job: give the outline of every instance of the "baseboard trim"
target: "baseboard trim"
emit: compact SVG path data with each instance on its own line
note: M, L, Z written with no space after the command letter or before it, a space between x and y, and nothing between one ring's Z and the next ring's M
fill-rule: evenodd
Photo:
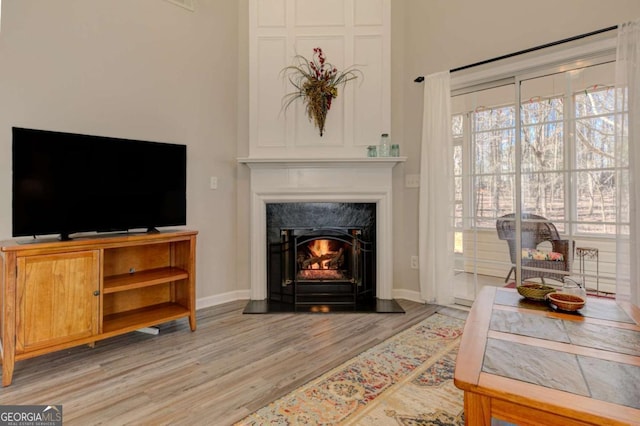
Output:
M392 294L394 299L403 299L419 303L426 303L424 299L422 299L419 292L410 290L402 289L393 289Z
M238 290L208 297L197 299L196 304L196 310L210 307L222 304L239 300L250 300L250 290Z
M196 301L196 309L202 309L222 304L239 300L250 300L250 290L238 290L217 295L201 298ZM419 303L426 303L420 296L420 292L404 289L394 289L392 293L393 299L403 299Z

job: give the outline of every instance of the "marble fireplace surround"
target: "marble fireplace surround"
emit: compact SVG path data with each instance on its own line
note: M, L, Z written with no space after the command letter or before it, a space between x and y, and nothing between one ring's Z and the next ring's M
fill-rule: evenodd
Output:
M377 281L376 294L378 299L392 299L393 284L392 209L392 169L396 164L406 161L406 157L389 157L385 158L310 159L239 158L238 163L247 165L250 169L250 244L251 300L263 300L267 298L267 278L266 273L267 255L266 204L271 203L296 202L359 202L376 203L376 247Z

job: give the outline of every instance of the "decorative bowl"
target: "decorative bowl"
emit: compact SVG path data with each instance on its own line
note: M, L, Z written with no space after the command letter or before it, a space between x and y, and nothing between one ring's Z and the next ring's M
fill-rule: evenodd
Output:
M565 311L575 311L579 309L583 308L586 302L585 298L574 294L564 293L557 293L551 293L547 295L549 302L554 305L559 309Z
M544 301L547 294L554 292L557 288L536 283L525 283L516 287L519 294L528 299L536 301Z

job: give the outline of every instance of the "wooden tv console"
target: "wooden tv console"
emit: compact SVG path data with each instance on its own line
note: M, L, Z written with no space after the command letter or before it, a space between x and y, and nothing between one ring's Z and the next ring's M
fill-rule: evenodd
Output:
M103 237L79 238L68 241L36 242L18 243L14 241L0 242L0 333L2 360L2 386L11 385L15 362L70 347L85 344L93 345L96 341L168 321L188 317L191 331L196 330L195 303L195 271L196 231L174 231L170 232L131 234L113 234Z

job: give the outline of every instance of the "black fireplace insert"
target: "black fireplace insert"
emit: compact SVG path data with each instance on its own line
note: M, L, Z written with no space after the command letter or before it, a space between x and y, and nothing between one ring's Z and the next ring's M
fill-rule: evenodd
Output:
M269 293L272 300L300 305L333 304L344 304L351 305L375 298L375 278L372 266L373 242L362 239L363 230L359 228L289 228L281 230L281 242L270 244L269 251Z
M375 299L376 279L375 250L375 203L279 203L267 204L267 240L268 244L267 281L268 300L296 305L355 305L359 303L368 303Z

